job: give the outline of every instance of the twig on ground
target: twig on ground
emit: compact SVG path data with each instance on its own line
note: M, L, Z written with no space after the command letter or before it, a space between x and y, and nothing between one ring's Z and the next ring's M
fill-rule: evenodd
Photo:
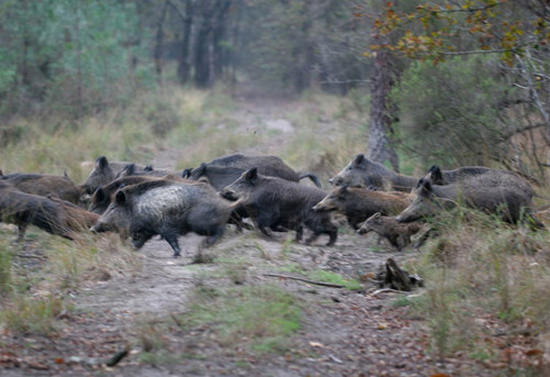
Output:
M337 288L342 288L346 287L344 285L315 281L299 277L278 274L272 273L266 273L262 275L264 276L273 277L279 277L279 278L295 280L305 282L311 284L328 287Z

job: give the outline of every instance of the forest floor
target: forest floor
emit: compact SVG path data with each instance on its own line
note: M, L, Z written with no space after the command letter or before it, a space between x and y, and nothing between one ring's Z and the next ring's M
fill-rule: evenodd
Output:
M497 376L500 371L465 358L438 358L430 339L428 323L416 316L407 304L407 296L422 294L422 290L404 293L388 292L373 294L377 287L368 281L390 256L404 267L409 259L418 257L421 252L410 249L397 253L384 241L378 243L375 236L361 237L343 224L336 246L323 246L327 240L321 237L312 245L297 244L292 239L294 234L275 233L274 239L267 239L254 230L241 233L229 226L224 238L212 248L203 250L204 263L192 263L202 238L192 235L181 237L182 257L174 260L169 244L156 238L133 254L135 268L116 274L96 274L65 295L71 309L58 315L55 333L47 335L0 333L0 375L4 377L35 376L302 376ZM250 131L260 118L279 130L271 143L282 143L286 134L295 132L290 122L284 119L285 103L276 103L269 106L248 102L237 110L236 117L242 125L241 132ZM43 264L41 248L31 240L22 245L15 262ZM173 168L182 151L167 146L154 154L153 162L156 167ZM325 287L266 274L301 276L315 280L343 282L348 288ZM129 352L117 365L108 368L104 362L125 349ZM256 145L243 152L270 152L272 145Z

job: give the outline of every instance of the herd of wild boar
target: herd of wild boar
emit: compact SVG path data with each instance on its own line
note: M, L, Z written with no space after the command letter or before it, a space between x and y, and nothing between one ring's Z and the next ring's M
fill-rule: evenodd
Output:
M411 242L410 237L420 231L422 218L454 206L458 203L498 215L508 222L526 221L536 227L544 226L532 215L530 207L534 192L529 183L513 172L474 166L445 171L434 165L421 179L396 173L359 153L345 168L329 181L334 187L328 194L322 190L320 180L312 173L297 173L276 156L253 156L234 154L215 159L196 168L183 170L182 174L124 162L109 162L105 156L99 157L85 182L77 186L66 176L20 173L4 174L0 170L0 220L18 225L18 239L22 239L27 225L34 225L50 233L72 239L78 231L117 232L123 239L130 238L134 247L139 248L155 235L160 235L172 248L176 257L181 254L178 237L190 232L205 236L204 246L212 245L222 236L227 223L235 225L239 231L252 228L246 219L250 219L256 229L269 237L275 232L296 231L296 242L301 242L305 228L311 233L305 242L309 244L325 233L329 238L327 245L333 245L337 240L338 227L333 222L332 212L344 215L351 227L361 234L373 231L386 238L394 247L401 249ZM316 187L299 183L302 178L309 178Z

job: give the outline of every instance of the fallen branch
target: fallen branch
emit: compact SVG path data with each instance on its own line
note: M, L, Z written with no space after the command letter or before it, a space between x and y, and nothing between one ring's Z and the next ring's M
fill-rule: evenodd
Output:
M37 259L42 260L46 260L49 259L45 256L36 255L28 254L16 254L16 257L21 258Z
M383 289L379 289L367 295L368 297L372 297L377 295L381 293L386 293L390 292L393 293L406 294L407 292L402 291L390 288L381 288Z
M299 277L292 276L279 274L271 273L266 273L262 275L264 276L271 277L276 277L286 279L295 280L305 282L310 284L328 287L337 288L344 288L345 286L343 285L330 283L315 281Z

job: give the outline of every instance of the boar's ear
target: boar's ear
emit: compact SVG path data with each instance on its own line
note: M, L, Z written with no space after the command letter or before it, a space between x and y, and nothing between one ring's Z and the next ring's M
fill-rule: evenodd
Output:
M359 154L354 158L353 163L354 165L358 165L362 163L363 162L365 158L363 154Z
M127 199L126 195L124 191L118 190L120 191L117 191L115 198L116 203L119 205L123 205L125 204Z
M443 184L443 179L441 170L439 166L438 165L434 165L429 169L428 173L434 184Z
M346 184L340 187L340 193L346 193L348 190L349 184Z
M420 195L428 196L432 191L432 187L431 182L429 179L420 179L417 185L417 187L421 187Z
M99 187L94 194L95 197L97 201L104 201L106 196L104 190L100 187Z
M2 170L0 168L0 177L3 177L4 175Z
M194 169L193 172L195 173L194 175L199 177L204 175L206 172L207 166L204 162L200 164L198 168Z
M381 217L381 213L380 212L376 212L372 217L376 219Z
M245 179L253 184L255 184L256 181L258 177L257 172L257 168L255 167L250 169L245 172Z
M193 169L191 168L187 168L183 170L181 175L183 179L184 178L189 178L191 175Z
M152 165L147 165L144 167L144 171L150 172L154 170Z
M134 163L129 163L131 164L127 164L124 168L125 174L126 176L135 175L135 172L136 168Z
M110 164L105 156L100 156L100 157L96 159L96 165L99 169L103 169L107 167Z

